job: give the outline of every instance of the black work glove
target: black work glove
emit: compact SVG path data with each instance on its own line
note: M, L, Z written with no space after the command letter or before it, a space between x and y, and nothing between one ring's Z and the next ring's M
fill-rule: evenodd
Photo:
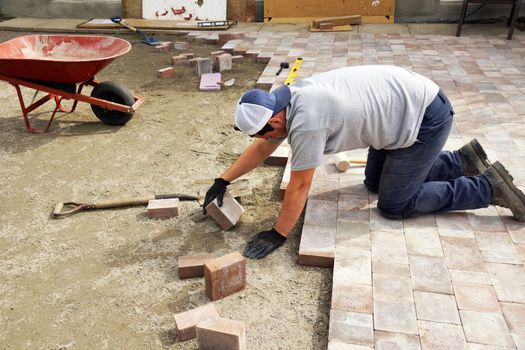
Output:
M259 259L263 258L269 254L280 246L285 242L287 238L281 234L273 228L268 231L264 231L260 232L253 236L246 246L244 251L244 255L249 258L254 259Z
M203 214L206 215L207 213L206 208L208 204L212 202L217 197L217 203L220 208L223 204L223 199L226 189L230 182L225 180L221 178L216 178L213 185L209 188L206 194L205 199L203 206Z

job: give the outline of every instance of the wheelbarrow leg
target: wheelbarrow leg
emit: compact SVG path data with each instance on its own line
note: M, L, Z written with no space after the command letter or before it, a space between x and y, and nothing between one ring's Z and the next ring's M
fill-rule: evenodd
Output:
M52 94L48 94L32 104L26 108L22 94L20 88L18 84L10 83L15 87L22 111L25 125L27 130L32 133L37 134L43 133L47 132L51 124L60 105L60 101L57 101L57 97ZM44 129L36 129L31 126L28 116L28 114L45 103L54 98L57 105L54 110L52 115Z

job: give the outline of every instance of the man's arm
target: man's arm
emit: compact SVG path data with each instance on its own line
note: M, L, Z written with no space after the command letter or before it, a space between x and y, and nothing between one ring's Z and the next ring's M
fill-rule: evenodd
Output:
M249 172L257 167L277 149L279 145L278 143L272 143L264 139L258 139L250 145L241 155L221 176L221 178L229 182L230 182Z
M292 171L290 181L286 189L283 205L278 218L274 227L280 234L286 237L292 229L299 217L305 205L315 170L315 168L312 168L299 171Z

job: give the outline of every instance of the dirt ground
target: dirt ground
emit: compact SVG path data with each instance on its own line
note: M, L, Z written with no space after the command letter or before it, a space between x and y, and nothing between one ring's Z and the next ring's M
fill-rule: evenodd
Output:
M196 341L180 343L176 338L172 312L181 312L207 303L203 279L178 280L177 257L197 252L213 252L218 256L241 250L252 235L272 225L280 209L279 188L283 168L261 166L248 176L254 193L242 203L246 211L235 229L223 231L210 219L203 216L197 202L181 202L180 217L169 219L148 219L145 207L85 212L58 221L49 217L56 202L74 200L85 201L139 197L163 193L193 193L206 188L249 144L250 139L233 129L233 107L244 90L253 87L264 66L247 60L224 74L224 80L235 78L235 85L218 92L198 92L198 78L189 67L181 70L172 78L156 78L157 69L170 65L171 53L158 53L132 35L121 35L133 44L132 51L113 62L96 79L123 82L132 92L145 96L145 102L127 125L115 128L99 122L87 104L80 104L76 112L59 116L47 134L33 135L25 130L14 88L0 81L0 279L0 349L197 349ZM214 303L221 316L245 322L248 349L326 349L332 275L330 270L305 267L296 264L301 222L283 247L261 261L247 260L247 286L244 290ZM192 42L192 52L204 57L219 47ZM32 116L33 123L41 128L48 114ZM1 42L25 33L0 32ZM160 36L167 41L185 40L182 36ZM26 99L32 98L32 91L26 91Z

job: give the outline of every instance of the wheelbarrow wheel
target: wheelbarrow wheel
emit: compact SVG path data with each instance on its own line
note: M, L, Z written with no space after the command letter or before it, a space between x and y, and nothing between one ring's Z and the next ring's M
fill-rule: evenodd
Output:
M120 84L113 82L102 82L93 89L90 96L96 98L128 106L132 106L135 101L134 97L126 87ZM104 123L110 125L124 125L132 118L133 114L109 109L96 105L92 104L91 107L95 115Z

